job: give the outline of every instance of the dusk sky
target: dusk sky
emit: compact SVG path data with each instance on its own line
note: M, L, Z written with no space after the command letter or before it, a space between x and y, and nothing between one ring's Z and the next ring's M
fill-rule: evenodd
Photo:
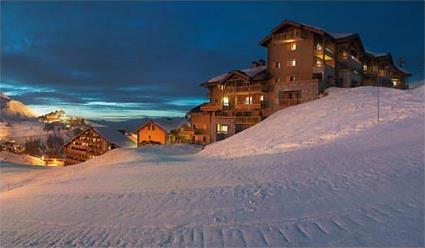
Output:
M266 60L266 49L259 45L260 40L285 18L325 29L331 32L358 32L367 50L378 53L390 51L396 61L400 55L406 60L405 68L413 74L409 82L419 81L424 79L424 2L418 2L272 2L250 3L229 2L167 2L163 3L145 2L26 2L1 2L1 91L23 102L41 114L57 109L63 109L69 114L95 119L117 119L150 116L184 116L189 109L206 100L207 90L198 85L219 73L250 67L251 61L262 58Z

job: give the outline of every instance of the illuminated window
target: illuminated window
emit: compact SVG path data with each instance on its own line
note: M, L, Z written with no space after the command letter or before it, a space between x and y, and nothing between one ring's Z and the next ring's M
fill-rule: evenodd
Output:
M229 98L228 97L224 97L223 100L223 106L227 106L225 107L229 106Z
M276 78L274 79L275 83L279 83L281 81L280 78Z
M264 96L262 94L260 97L260 101L264 101Z
M287 66L291 67L295 67L296 65L296 60L294 59L289 60L287 62Z
M249 105L252 104L252 96L249 96L245 98L245 104Z
M277 69L281 68L281 66L280 62L275 62L274 64L274 68Z
M289 79L289 81L294 82L295 80L295 76L290 76Z
M289 46L289 50L291 51L295 51L297 47L296 44L297 43L290 43Z
M317 44L316 47L317 52L318 51L322 51L322 48L321 44Z
M322 61L318 59L316 62L317 67L322 67Z
M348 53L345 51L343 51L342 54L343 57L346 58L348 57Z
M219 85L219 90L224 90L224 85Z
M392 79L393 86L396 87L398 84L398 79Z
M226 134L228 131L228 125L225 125L217 124L217 133L222 133Z
M363 70L366 71L367 71L368 68L366 64L363 65Z

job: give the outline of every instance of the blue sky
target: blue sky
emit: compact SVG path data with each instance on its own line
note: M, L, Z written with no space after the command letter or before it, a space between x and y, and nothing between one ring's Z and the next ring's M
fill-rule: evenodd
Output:
M199 84L218 74L231 70L249 67L252 60L266 58L266 50L257 43L283 20L289 19L323 28L331 32L358 32L368 50L375 52L391 52L396 60L400 55L407 61L405 68L414 74L410 81L422 80L424 76L424 2L227 2L17 2L2 2L1 4L1 90L26 103L40 113L62 108L68 113L94 119L117 119L150 116L183 116L187 110L205 100L206 92Z

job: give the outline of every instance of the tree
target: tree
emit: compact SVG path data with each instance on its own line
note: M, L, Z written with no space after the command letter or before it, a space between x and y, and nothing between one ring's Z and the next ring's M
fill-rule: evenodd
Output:
M55 156L60 155L60 151L63 145L64 145L64 141L62 137L58 135L49 135L46 142L47 148L47 152L49 155L53 155Z
M24 144L25 149L25 153L35 156L38 156L42 154L41 151L42 146L40 141L39 139L31 140L33 139L26 141L25 146Z

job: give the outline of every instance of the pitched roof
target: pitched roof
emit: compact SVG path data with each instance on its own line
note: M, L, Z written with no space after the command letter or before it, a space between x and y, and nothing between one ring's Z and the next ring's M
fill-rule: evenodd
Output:
M248 77L248 78L252 78L258 75L263 72L265 72L267 67L265 65L263 66L259 66L252 68L247 68L239 70L235 70L221 74L210 79L205 83L204 84L212 83L221 82L228 78L231 75L235 73L239 73Z
M305 24L290 20L285 20L274 28L271 32L271 34L270 34L265 37L260 41L260 45L265 46L272 36L272 34L279 30L279 29L285 25L289 25L301 28L304 28L316 33L328 36L336 40L350 38L358 38L360 42L360 45L364 48L362 42L358 33L341 33L329 32L322 28L313 26L311 25Z
M201 106L203 106L203 105L208 103L203 103L201 104L200 104L190 110L188 113L197 113L202 112L201 110Z
M159 119L148 119L141 124L136 130L139 130L145 126L149 123L152 123L156 125L162 129L167 133L171 130L178 128L178 127L187 122L187 120L179 118L178 119L174 118L161 118Z
M336 33L330 32L332 33L328 33L335 39L341 39L348 38L352 36L354 36L357 34L355 33Z
M407 75L407 76L411 76L412 74L408 71L403 68L396 65L394 65L395 68L401 72Z
M112 144L113 144L120 148L131 148L136 147L136 144L126 136L118 131L107 127L88 127L72 138L65 143L64 146L68 145L70 143L78 137L85 132L90 129L97 133L106 140Z
M391 54L389 53L376 53L366 50L365 52L370 55L371 55L375 57L380 57L391 56Z
M118 131L107 127L92 127L93 131L94 130L100 135L111 143L121 148L127 148L136 147L136 144L126 136Z

